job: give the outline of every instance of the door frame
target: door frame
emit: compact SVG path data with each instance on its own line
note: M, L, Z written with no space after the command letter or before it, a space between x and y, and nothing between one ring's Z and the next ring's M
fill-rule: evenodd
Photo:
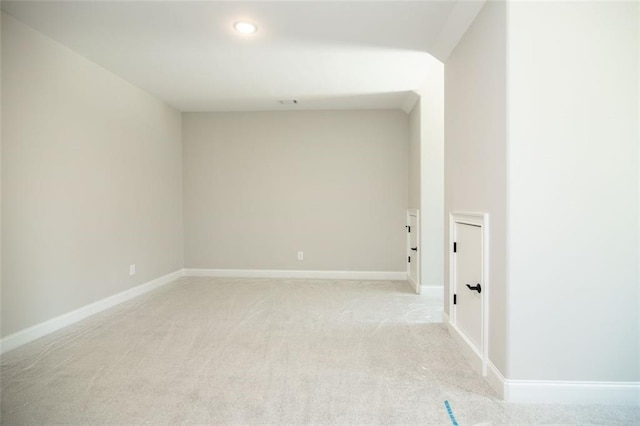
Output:
M416 271L416 281L412 282L410 271L411 266L407 261L407 280L417 294L421 294L421 258L420 251L421 253L420 234L420 213L419 209L408 209L406 215L406 225L410 226L410 216L415 216L416 220L416 242L418 249L415 256L417 262ZM412 255L411 246L411 236L409 232L407 232L406 245L406 251L408 257Z
M488 354L489 330L489 295L491 286L489 280L489 213L451 211L449 216L449 328L465 350L467 356L472 362L472 366L484 376L487 376L489 358ZM460 330L456 324L456 313L453 302L453 295L456 290L456 257L453 251L453 244L455 240L455 227L456 223L481 227L482 249L482 286L481 319L482 323L481 330L481 343L482 347L478 349Z

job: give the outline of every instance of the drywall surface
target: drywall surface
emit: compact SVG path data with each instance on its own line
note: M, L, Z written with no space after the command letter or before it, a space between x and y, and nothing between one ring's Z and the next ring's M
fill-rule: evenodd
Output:
M183 263L182 218L181 119L180 113L66 48L3 14L2 19L2 198L2 336L8 335L181 268ZM136 264L136 275L129 276L129 264Z
M508 15L509 123L510 229L509 316L509 377L513 379L603 381L640 381L638 237L638 151L639 147L638 48L640 22L636 2L517 2L510 5Z
M409 114L409 196L408 209L420 209L421 205L421 129L421 114L420 101L418 100Z
M506 43L505 2L487 2L445 65L445 219L448 223L445 227L445 310L449 305L449 256L448 215L450 211L481 212L489 213L490 228L489 315L489 360L506 376L506 267L506 203L507 191L506 168Z
M430 287L442 287L444 282L443 246L444 242L444 105L444 64L438 63L432 65L426 81L420 92L421 122L421 199L421 245L422 249L421 264L422 285Z
M404 271L406 267L405 220L408 203L408 172L409 118L404 112L393 110L363 111L322 111L239 113L187 113L183 115L185 228L185 268L335 270L360 271ZM297 251L304 251L304 260L297 260Z
M2 243L1 245L2 237L2 227L0 226L0 310L2 306ZM1 44L2 36L2 20L0 15L0 100L2 95L2 83L1 85L2 77L1 79L2 71L2 42ZM1 101L0 104L0 179L2 175L2 136L2 112ZM0 224L2 223L2 189L1 178L0 181ZM0 335L1 337L2 323L2 316L0 312ZM1 393L0 396L1 399Z

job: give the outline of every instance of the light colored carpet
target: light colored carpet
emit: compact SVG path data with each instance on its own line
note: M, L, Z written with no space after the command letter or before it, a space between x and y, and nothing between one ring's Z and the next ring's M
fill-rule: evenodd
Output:
M634 407L513 405L500 402L486 383L470 369L441 323L441 303L412 293L406 282L184 278L165 287L6 354L1 360L1 421L3 425L66 424L426 424L451 425L444 403L448 399L459 424L637 424L640 420L640 410Z

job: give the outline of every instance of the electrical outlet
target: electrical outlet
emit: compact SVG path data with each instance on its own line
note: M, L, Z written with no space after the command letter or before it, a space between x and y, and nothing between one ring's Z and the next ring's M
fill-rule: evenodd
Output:
M136 266L135 264L131 264L130 267L129 271L131 276L135 275L136 273Z
M301 261L302 260L304 259L304 255L302 251L299 251L297 254L297 259Z

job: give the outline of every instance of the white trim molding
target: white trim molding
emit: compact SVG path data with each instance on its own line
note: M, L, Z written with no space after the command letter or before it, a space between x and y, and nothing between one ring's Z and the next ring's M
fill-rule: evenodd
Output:
M576 381L551 381L506 379L490 360L488 366L487 382L505 402L515 403L566 404L597 404L620 405L640 405L640 382L598 382Z
M19 331L5 337L0 340L0 353L5 353L11 350L31 342L39 338L59 330L112 307L119 304L165 285L183 276L183 270L181 269L176 271L116 294L41 323Z
M199 277L260 278L281 278L304 279L332 279L355 280L375 280L398 281L407 281L408 277L406 271L324 271L302 270L251 270L229 269L200 269L186 268L184 271L184 276Z
M461 352L468 361L473 370L481 376L487 376L483 372L484 365L482 353L478 349L466 336L465 334L460 331L458 327L449 320L447 316L447 326L449 333L457 344Z
M497 367L489 360L487 363L487 372L486 379L489 384L496 392L501 399L505 399L505 379L503 375Z
M455 227L456 223L477 226L482 229L482 276L481 331L480 348L467 338L457 325L456 311L457 307L453 305L453 295L448 302L450 315L449 322L449 330L455 338L476 369L478 356L480 360L480 374L485 378L488 373L488 365L489 358L488 354L489 338L489 297L490 289L489 258L490 254L489 237L489 213L453 211L449 215L449 240L448 244L449 266L449 290L451 295L455 293L456 275L456 259L453 249L456 237Z
M605 404L628 405L640 405L640 382L598 382L576 381L559 381L515 380L505 379L504 388L504 398L505 402L522 403L578 404Z
M421 294L421 286L417 283L411 278L410 273L407 273L407 281L412 290L417 294Z
M0 339L0 355L45 336L126 301L156 289L184 276L205 277L242 277L265 278L331 279L407 281L407 272L363 271L309 271L287 270L238 270L216 269L180 269L169 274L82 307L44 322L19 331Z
M421 231L420 211L417 209L408 209L406 213L406 225L408 231L406 235L406 255L408 259L414 259L414 264L416 267L416 274L415 281L411 276L411 262L407 262L406 267L407 280L417 294L421 294L422 289L421 284L422 280L421 275L422 252L421 241ZM417 252L414 254L411 249L411 239L412 235L416 235L415 241ZM415 227L413 234L411 231L411 217L415 218Z

